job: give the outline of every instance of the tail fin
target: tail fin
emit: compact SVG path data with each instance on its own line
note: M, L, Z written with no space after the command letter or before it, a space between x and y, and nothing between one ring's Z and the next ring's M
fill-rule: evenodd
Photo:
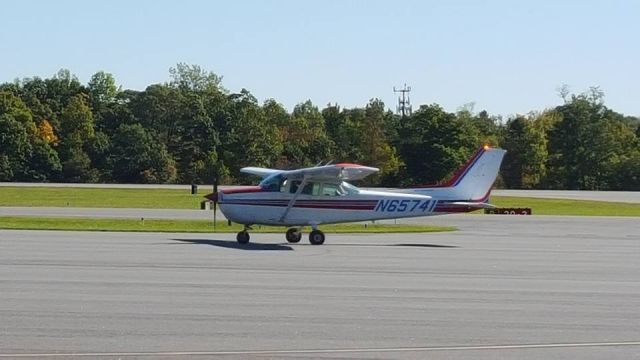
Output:
M461 168L454 181L451 185L456 196L462 199L474 201L485 201L487 198L496 179L503 159L506 151L502 149L486 147L485 146L478 151L475 157L470 160L465 167Z
M461 201L482 202L486 201L497 176L506 151L502 149L485 146L479 149L464 166L457 171L454 176L442 184L434 186L430 186L414 190L419 192L431 190L432 191L440 189L446 192L448 197Z

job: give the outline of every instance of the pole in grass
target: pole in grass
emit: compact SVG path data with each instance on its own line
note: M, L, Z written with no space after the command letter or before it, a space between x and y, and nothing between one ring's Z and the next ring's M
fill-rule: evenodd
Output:
M214 198L213 201L213 225L214 233L216 230L217 211L218 193L218 170L217 165L214 170L213 187Z

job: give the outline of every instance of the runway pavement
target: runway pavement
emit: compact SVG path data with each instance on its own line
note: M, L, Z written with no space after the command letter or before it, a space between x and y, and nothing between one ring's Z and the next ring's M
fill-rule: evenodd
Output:
M286 244L278 234L255 234L247 247L236 245L232 235L0 231L0 359L28 353L39 359L58 354L63 358L155 358L167 359L206 358L243 359L247 358L470 359L640 359L640 228L636 218L613 218L450 216L437 221L462 223L460 232L432 234L328 235L326 245Z

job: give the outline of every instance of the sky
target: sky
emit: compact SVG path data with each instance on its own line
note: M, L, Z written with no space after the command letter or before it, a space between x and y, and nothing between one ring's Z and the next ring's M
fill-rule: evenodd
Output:
M141 90L151 84L169 81L169 68L179 62L196 64L223 77L223 86L234 93L245 87L261 101L272 97L290 109L308 99L322 108L330 102L346 108L364 106L372 98L379 98L394 111L398 100L392 87L412 86L411 101L415 109L422 104L438 103L448 111L455 111L466 104L473 103L475 111L487 110L490 114L508 117L561 104L557 89L565 83L576 94L598 85L605 93L606 106L628 115L640 116L640 1L601 0L463 1L292 0L180 1L146 0L76 1L23 0L3 2L0 12L0 82L33 76L50 77L61 68L68 68L85 84L97 70L112 73L123 88Z

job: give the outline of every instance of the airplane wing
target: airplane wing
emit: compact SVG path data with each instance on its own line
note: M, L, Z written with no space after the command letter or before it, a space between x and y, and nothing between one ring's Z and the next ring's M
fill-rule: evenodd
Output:
M284 176L290 179L300 179L305 178L310 181L315 180L331 180L335 179L346 180L359 180L379 171L378 168L363 166L363 165L348 163L340 163L336 164L328 165L281 172Z
M483 209L487 208L489 209L496 208L496 206L488 203L480 202L452 202L447 204L459 206L464 206L477 209Z
M281 170L272 169L268 168L254 167L245 167L240 169L240 172L259 176L263 178L275 173L282 172Z

